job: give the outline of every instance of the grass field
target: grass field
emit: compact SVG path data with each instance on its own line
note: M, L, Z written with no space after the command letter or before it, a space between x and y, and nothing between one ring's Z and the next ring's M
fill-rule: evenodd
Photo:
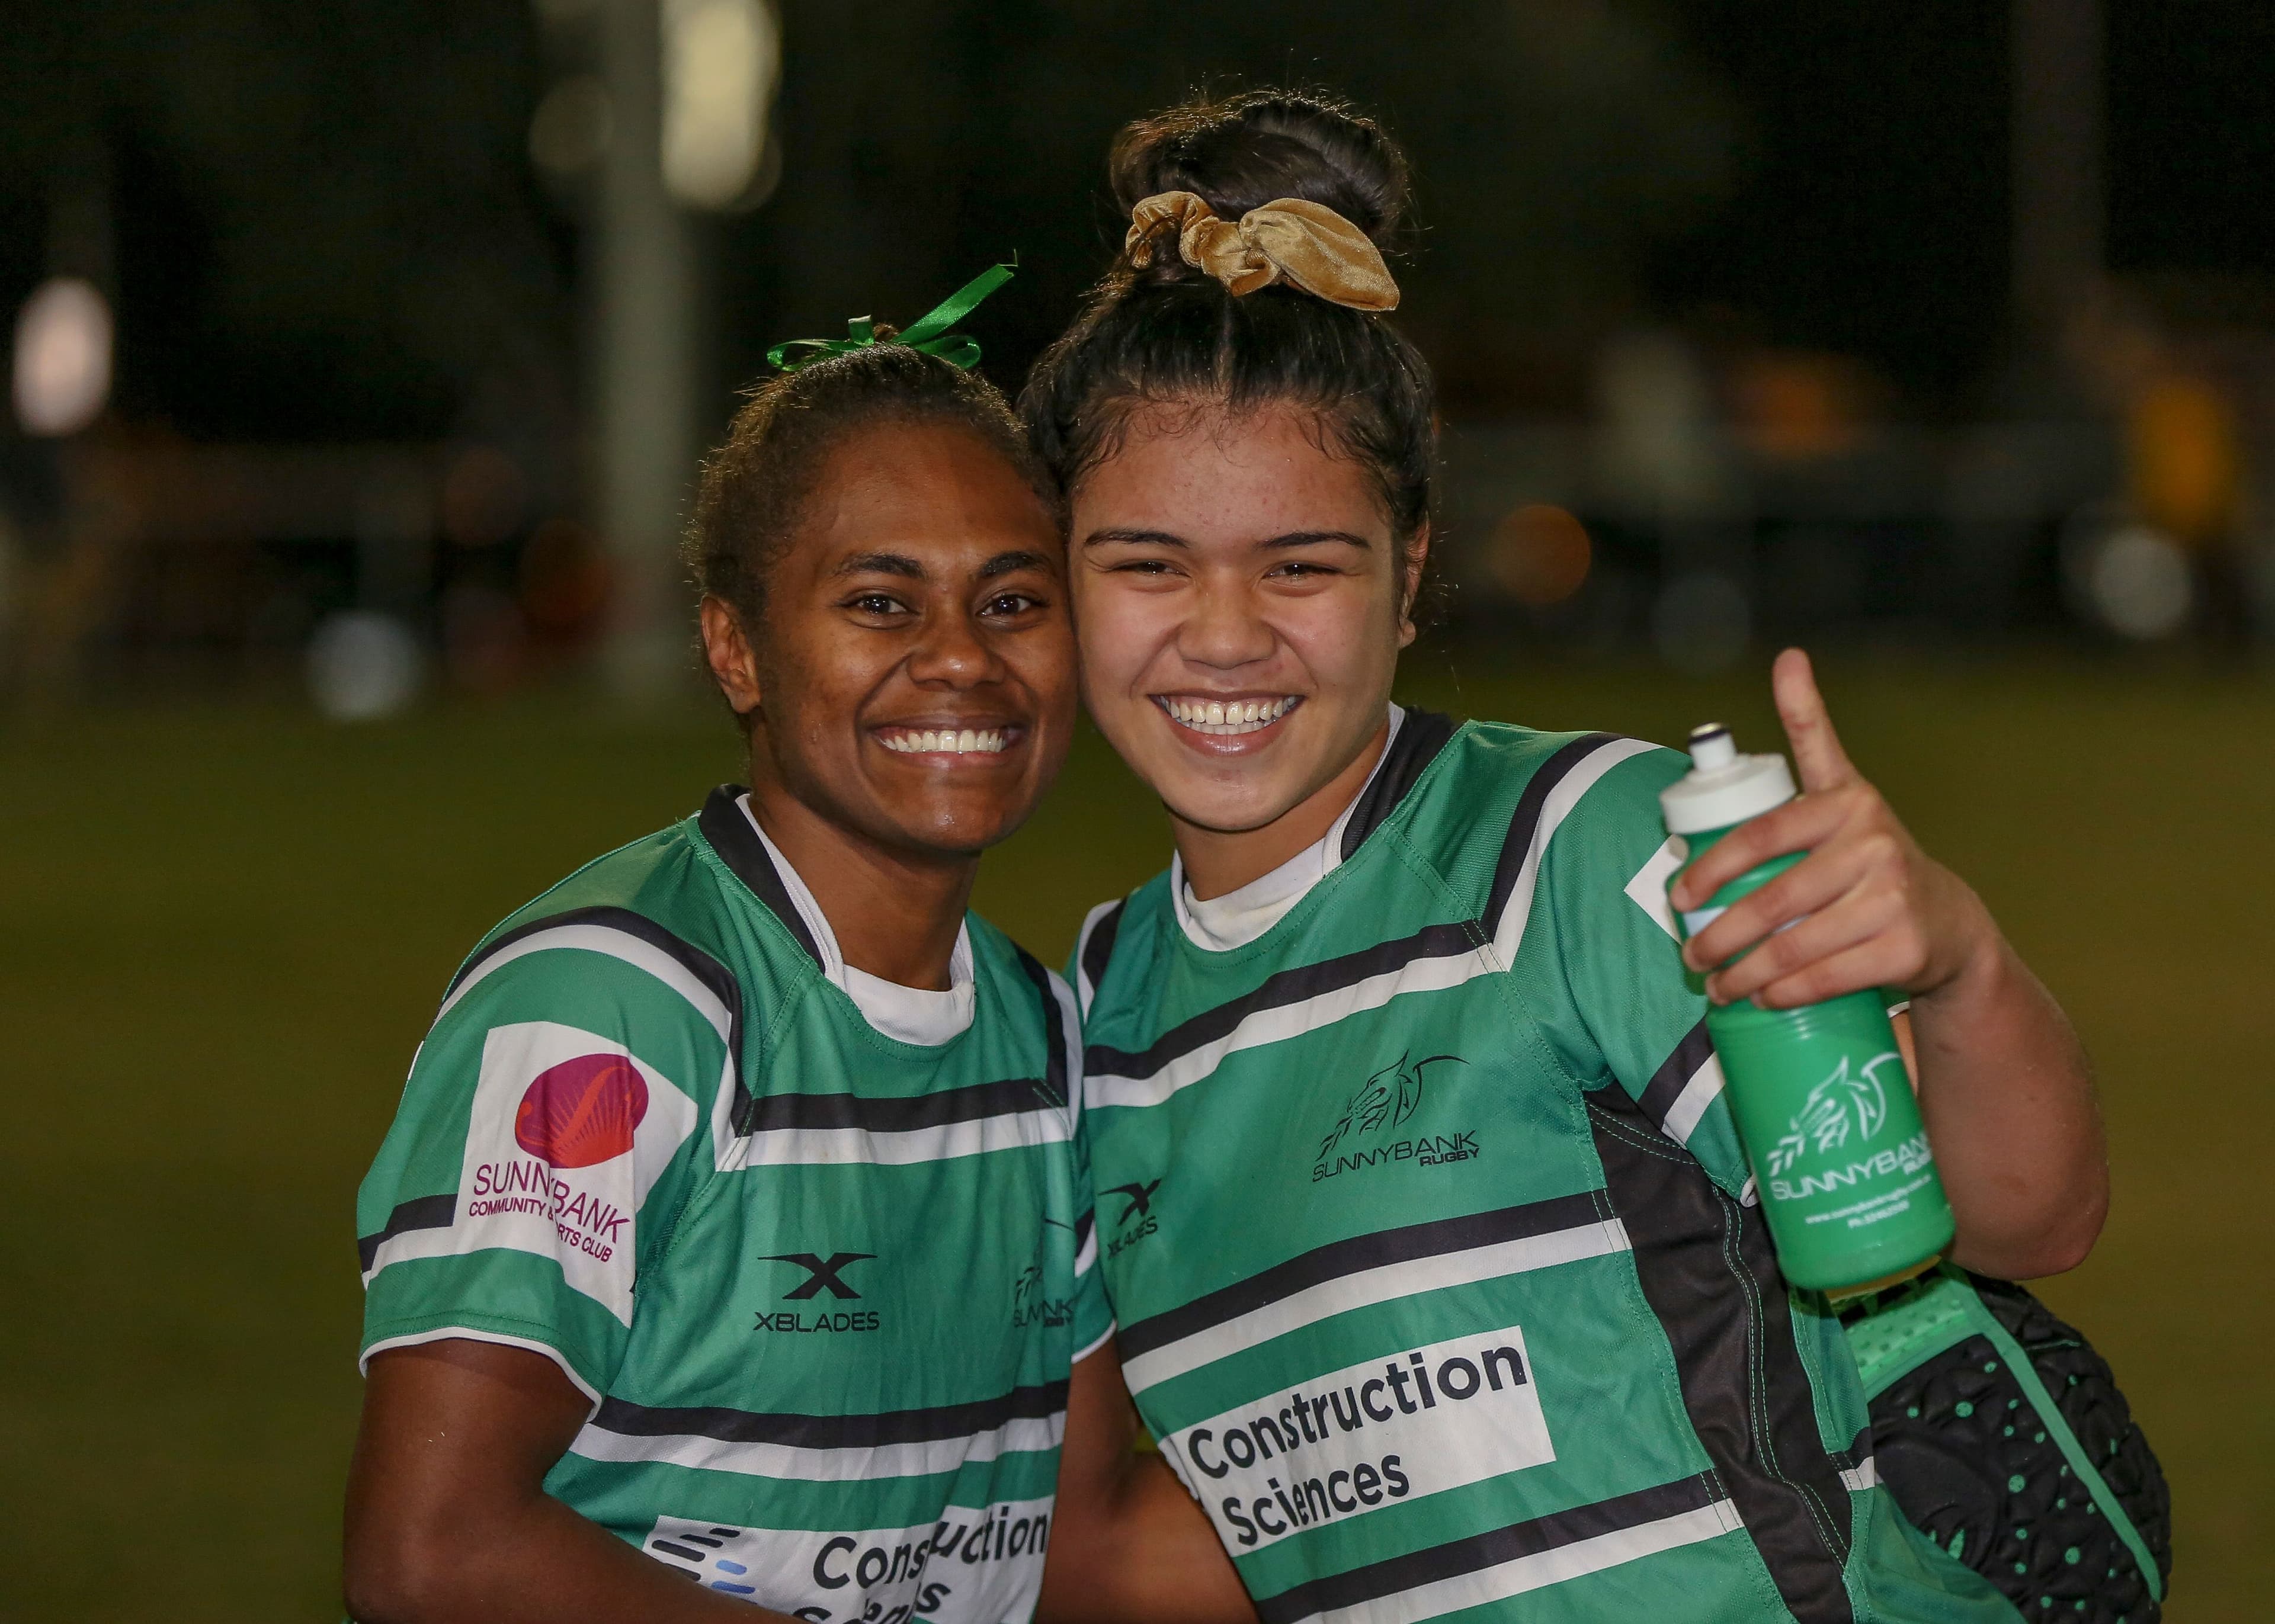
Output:
M117 712L0 731L0 1026L9 1054L5 1337L0 1337L0 1444L9 1511L0 1524L0 1620L189 1623L335 1619L338 1493L358 1398L351 1190L384 1129L412 1048L450 970L483 929L584 858L683 814L737 767L731 730L707 711L634 724L554 698L342 731L283 710ZM2275 1406L2263 1376L2275 1313L2256 1249L2274 1239L2261 1197L2274 1140L2258 1068L2275 1044L2275 688L2263 680L2047 663L1948 667L1878 663L1829 668L1826 685L1852 751L1931 849L1974 881L2078 1022L2097 1061L2114 1149L2116 1207L2097 1256L2043 1293L2111 1356L2170 1473L2177 1502L2174 1624L2263 1619L2275 1494L2256 1462L2275 1455ZM1054 800L985 871L983 910L1055 962L1088 904L1142 879L1167 857L1161 815L1094 738L1085 738ZM1758 678L1710 685L1618 668L1556 667L1509 675L1475 654L1417 662L1410 699L1464 713L1678 740L1690 721L1719 714L1757 749L1776 736Z

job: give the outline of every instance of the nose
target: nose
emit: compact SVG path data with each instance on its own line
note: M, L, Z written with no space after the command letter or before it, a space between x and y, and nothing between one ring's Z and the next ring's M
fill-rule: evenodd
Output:
M968 615L959 610L944 610L927 616L920 636L908 660L908 675L921 686L964 691L1005 679L1005 665L987 639L981 635Z
M1220 669L1230 669L1269 658L1276 646L1276 636L1244 582L1236 578L1204 578L1178 633L1178 652L1191 663Z

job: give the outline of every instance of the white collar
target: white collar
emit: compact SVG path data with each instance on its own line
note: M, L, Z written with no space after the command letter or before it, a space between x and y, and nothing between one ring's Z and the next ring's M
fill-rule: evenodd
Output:
M875 976L846 963L829 923L809 888L759 824L745 793L737 803L757 835L814 941L824 976L850 998L869 1024L884 1036L911 1045L934 1046L949 1042L971 1025L975 1009L973 963L967 924L959 927L950 963L951 987L946 991L911 988Z
M1378 758L1360 789L1321 839L1266 874L1219 897L1205 900L1194 898L1179 857L1172 857L1171 892L1177 920L1185 935L1196 946L1210 951L1229 951L1254 941L1275 925L1322 879L1342 863L1342 844L1350 820L1387 759L1406 713L1394 704L1389 707L1389 729Z

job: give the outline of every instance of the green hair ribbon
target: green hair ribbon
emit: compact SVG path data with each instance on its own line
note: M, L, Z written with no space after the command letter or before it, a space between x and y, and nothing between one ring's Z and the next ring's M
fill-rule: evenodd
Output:
M1013 276L1016 261L991 267L937 305L933 310L888 340L937 357L961 369L970 369L980 359L981 350L976 339L949 330ZM767 352L767 364L783 372L794 372L828 356L854 352L879 343L873 318L866 315L851 319L844 339L791 339L777 344Z

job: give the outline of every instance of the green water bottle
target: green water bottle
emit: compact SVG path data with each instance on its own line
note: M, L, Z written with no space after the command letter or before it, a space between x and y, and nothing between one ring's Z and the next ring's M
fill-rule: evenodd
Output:
M1842 1297L1884 1288L1931 1267L1953 1239L1954 1221L1881 993L1865 990L1801 1008L1768 1011L1746 1001L1709 1008L1705 1022L1784 1274L1795 1285ZM1735 827L1795 797L1795 782L1781 755L1739 755L1727 727L1706 723L1689 736L1692 770L1660 793L1666 827L1685 843L1685 867ZM1806 853L1789 853L1747 871L1679 919L1685 940L1703 930L1728 907L1803 860Z

